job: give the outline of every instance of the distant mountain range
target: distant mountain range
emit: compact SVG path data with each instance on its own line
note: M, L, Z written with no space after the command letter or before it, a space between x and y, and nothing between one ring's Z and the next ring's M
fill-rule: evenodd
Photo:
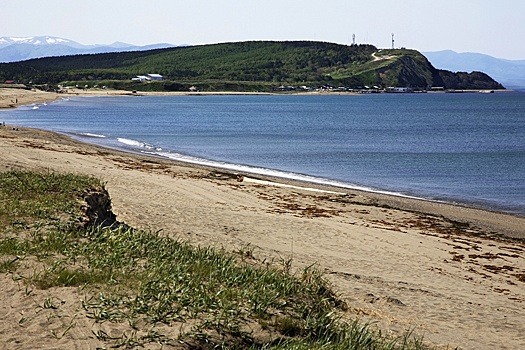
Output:
M481 71L488 74L508 89L525 90L525 60L509 60L497 58L488 55L476 53L459 53L450 50L431 52L422 52L437 69L444 69L456 72L460 71L464 72Z
M36 36L34 37L0 37L0 62L14 62L43 57L58 56L119 52L132 51L142 51L161 48L175 47L175 45L164 43L142 46L137 46L121 42L116 42L109 45L84 45L68 39L50 36Z

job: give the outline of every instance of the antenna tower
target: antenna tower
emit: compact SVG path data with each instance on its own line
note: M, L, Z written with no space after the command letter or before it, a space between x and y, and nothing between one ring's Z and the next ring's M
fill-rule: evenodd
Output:
M356 37L354 33L352 36L352 45L355 45L356 43Z
M392 49L396 48L395 47L394 33L390 34L392 35Z

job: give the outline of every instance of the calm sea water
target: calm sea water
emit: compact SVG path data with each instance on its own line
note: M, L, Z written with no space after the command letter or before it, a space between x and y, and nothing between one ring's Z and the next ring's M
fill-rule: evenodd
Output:
M46 105L28 106L0 113L0 120L16 125L36 127L71 134L84 141L204 164L218 165L227 168L319 182L473 205L525 215L525 93L497 93L493 94L389 94L354 96L304 96L290 95L265 96L75 97Z

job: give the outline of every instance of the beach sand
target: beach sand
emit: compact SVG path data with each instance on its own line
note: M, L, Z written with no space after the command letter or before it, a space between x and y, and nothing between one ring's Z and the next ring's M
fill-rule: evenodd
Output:
M249 92L163 92L132 92L124 90L119 90L95 88L86 89L74 88L64 89L62 93L46 92L38 90L30 90L19 88L0 88L0 109L7 108L13 108L24 105L50 102L60 98L66 98L72 96L121 96L125 95L138 96L146 96L155 95L159 96L194 95L265 95L269 93Z
M302 268L315 263L350 307L344 316L350 319L359 318L393 334L400 334L408 329L443 348L482 349L525 349L525 218L451 205L265 178L245 174L243 181L226 172L106 149L77 142L65 136L27 128L0 127L0 170L25 169L90 174L103 180L111 196L114 211L118 219L136 227L152 230L202 246L217 246L232 250L250 247L256 259L274 260L291 259L293 268ZM94 348L99 345L91 332L94 324L83 318L79 292L77 288L55 288L48 290L34 290L28 297L21 282L14 281L8 274L0 277L0 342L10 348ZM34 310L50 295L65 303L59 310ZM62 329L73 319L77 326L59 340L52 336L50 329ZM28 320L22 325L18 323L22 316Z
M13 108L18 106L25 105L33 103L38 103L49 102L54 100L58 98L58 94L54 93L45 92L37 90L30 90L14 88L0 88L0 108Z

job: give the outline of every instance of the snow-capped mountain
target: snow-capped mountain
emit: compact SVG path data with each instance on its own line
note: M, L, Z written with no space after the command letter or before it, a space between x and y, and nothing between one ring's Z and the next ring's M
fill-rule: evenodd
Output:
M73 41L66 39L57 37L45 36L37 36L35 37L0 37L0 48L2 48L14 44L19 44L42 45L65 45L82 49L83 45Z
M118 42L108 45L84 45L68 39L50 36L35 36L33 37L0 37L0 62L12 62L44 57L55 56L112 52L135 51L139 51L160 48L174 47L175 45L165 43L142 46L137 46L125 43Z

